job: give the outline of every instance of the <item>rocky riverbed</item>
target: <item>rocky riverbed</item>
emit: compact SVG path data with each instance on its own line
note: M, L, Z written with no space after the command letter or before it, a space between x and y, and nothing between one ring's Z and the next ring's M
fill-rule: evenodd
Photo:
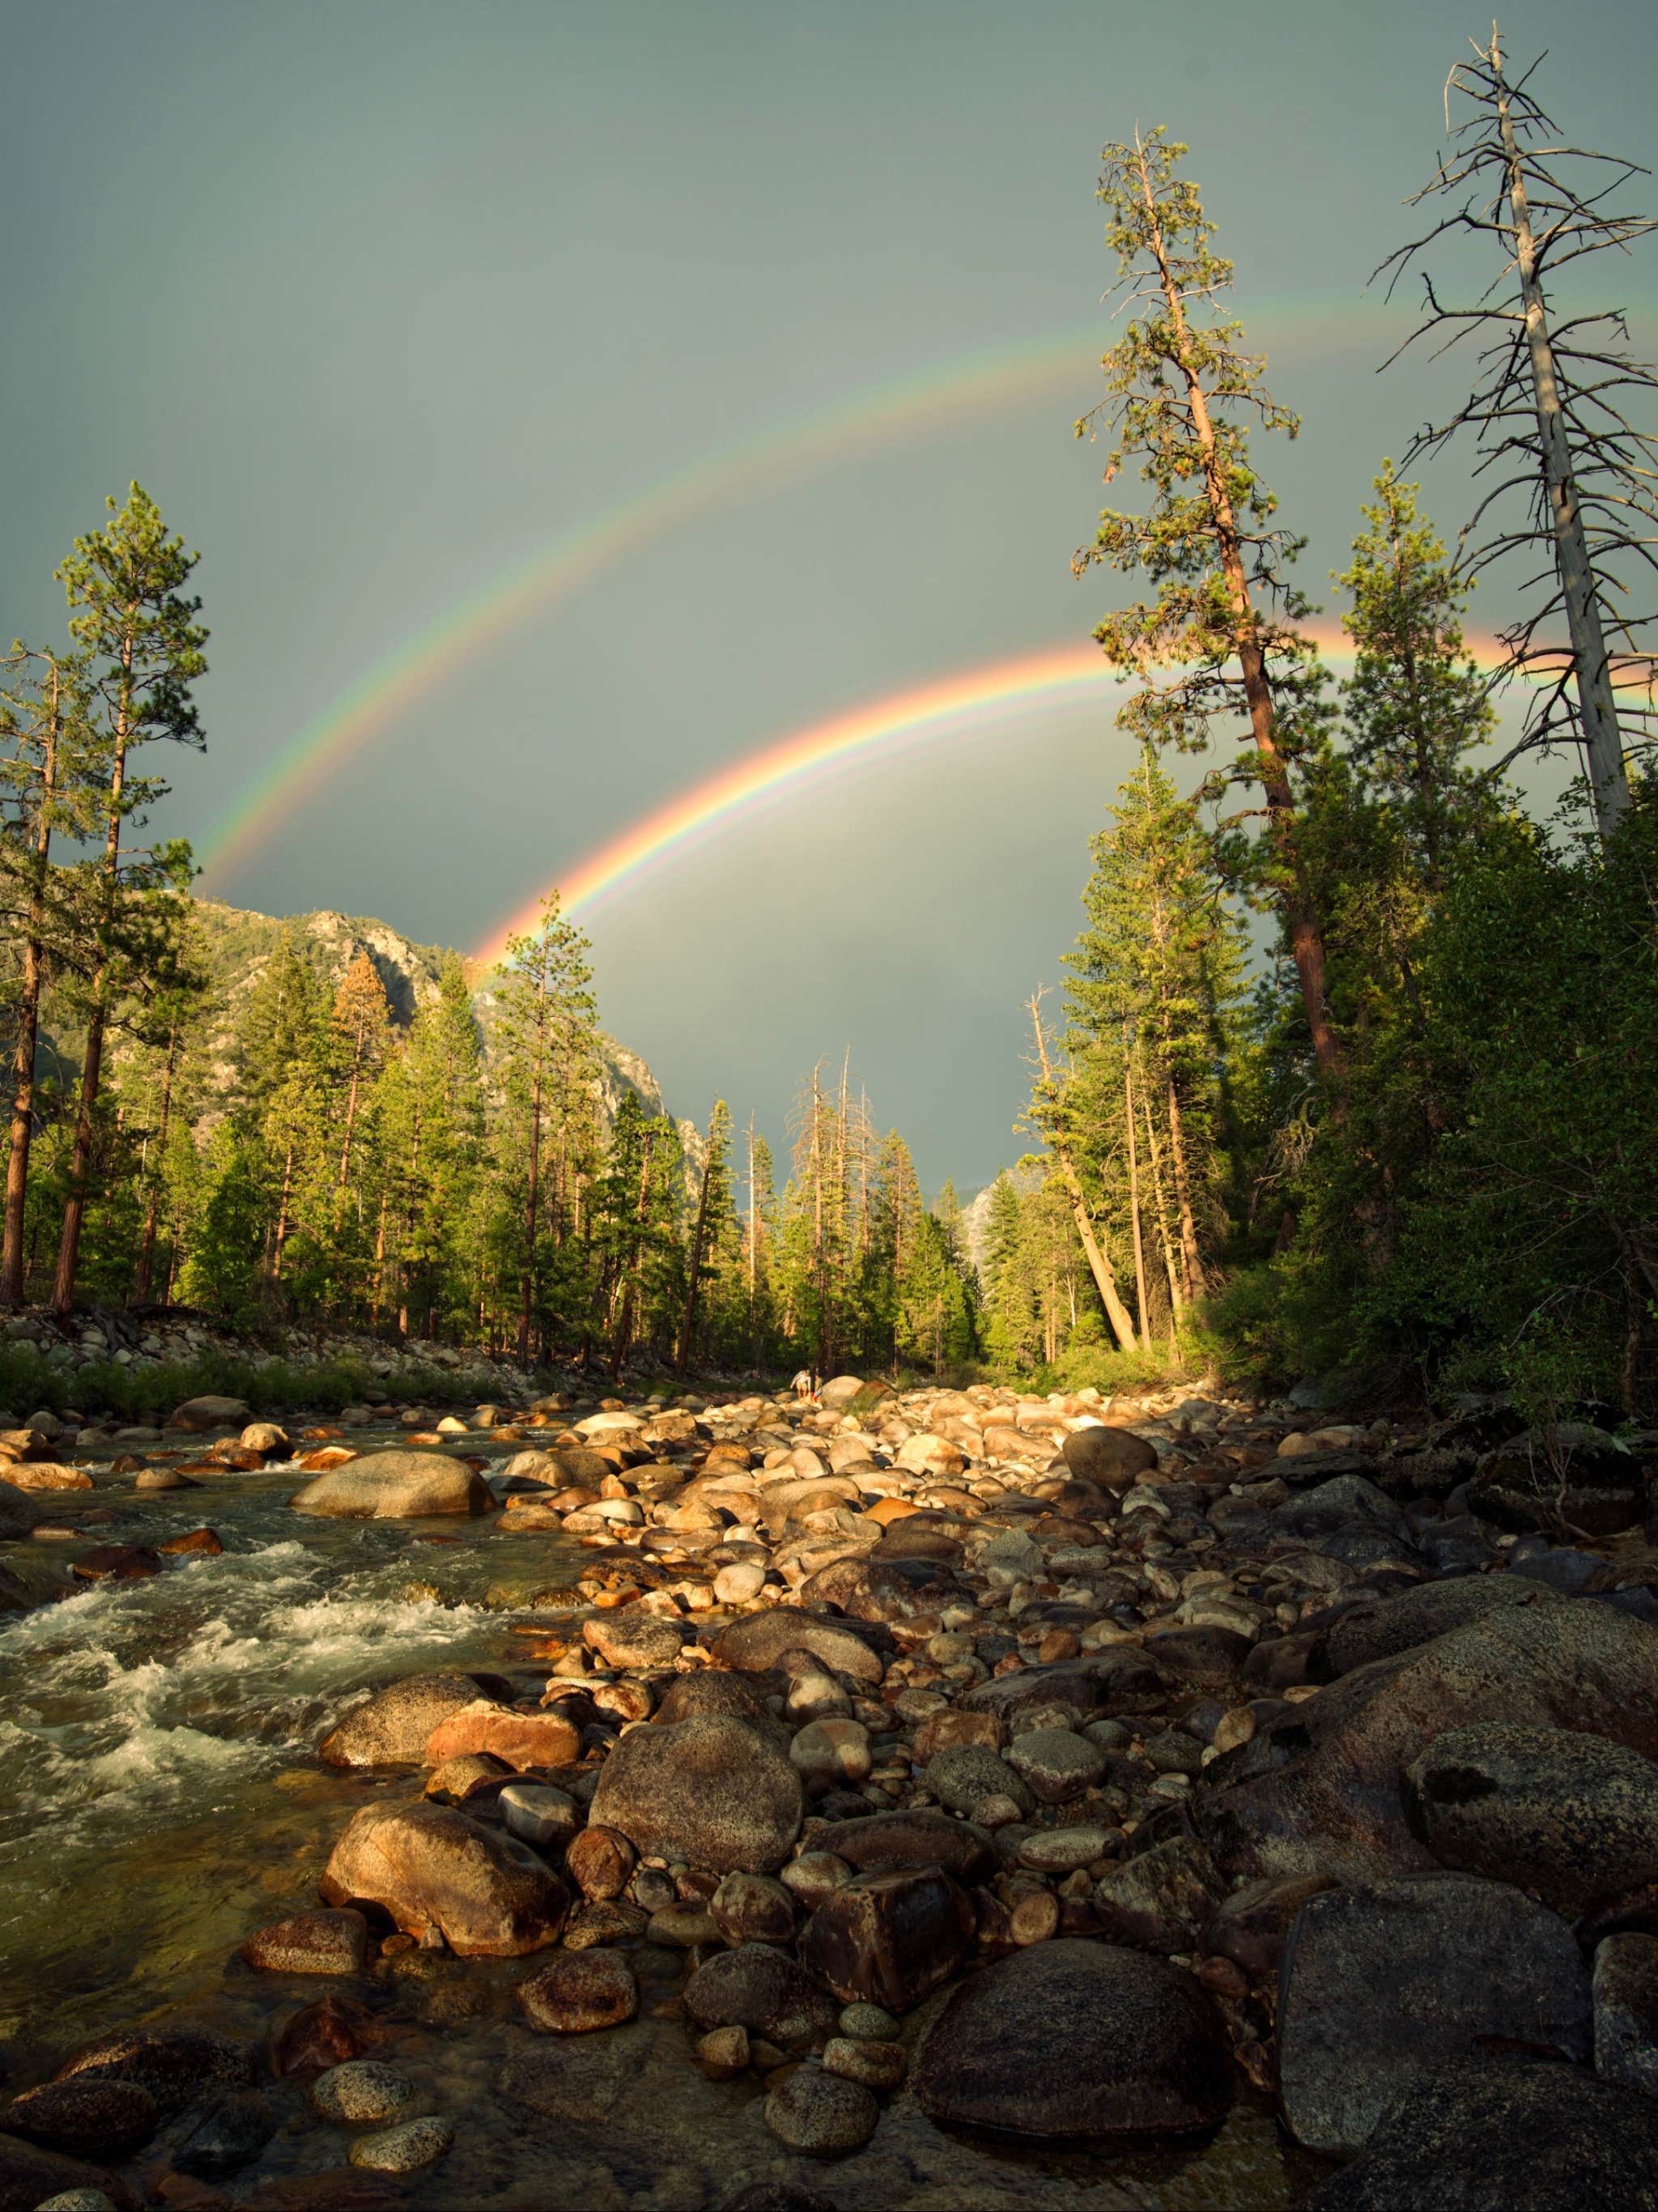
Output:
M594 2212L1158 2206L1658 2205L1658 1571L1647 1541L1647 1440L1581 1427L1527 1436L1506 1407L1470 1402L1442 1423L1364 1425L1191 1390L1122 1400L887 1389L841 1377L810 1407L759 1396L436 1407L292 1428L201 1400L156 1432L0 1419L0 2212L140 2205L592 2207Z

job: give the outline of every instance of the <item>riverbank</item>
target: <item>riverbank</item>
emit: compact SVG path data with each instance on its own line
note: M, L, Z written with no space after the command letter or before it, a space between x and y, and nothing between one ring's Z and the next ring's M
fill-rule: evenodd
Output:
M1615 2185L1654 2129L1622 1985L1643 1963L1641 1813L1658 1737L1658 1650L1640 1453L1582 1434L1540 1483L1534 1447L1498 1405L1407 1428L1169 1390L1134 1401L858 1388L852 1377L810 1409L762 1398L436 1407L307 1437L212 1422L149 1438L40 1438L12 1472L62 1466L90 1486L13 1492L3 1563L29 1608L0 1632L0 1887L11 1987L0 2181L21 2205L55 2155L118 2203L629 2208L1064 2207L1357 2204L1365 2164L1413 2144L1455 2203L1472 2203L1483 2111ZM1446 1820L1432 1763L1438 1741L1490 1778L1478 1820ZM455 1511L402 1519L440 1482Z

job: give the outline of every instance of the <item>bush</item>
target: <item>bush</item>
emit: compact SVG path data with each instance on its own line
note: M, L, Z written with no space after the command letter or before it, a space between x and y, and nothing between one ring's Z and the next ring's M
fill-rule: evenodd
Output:
M372 1388L393 1403L408 1405L481 1399L491 1388L491 1379L480 1372L428 1368L380 1377L364 1363L345 1358L304 1366L281 1359L252 1360L214 1348L186 1361L146 1365L99 1362L76 1370L52 1363L31 1343L0 1345L0 1401L22 1419L37 1410L112 1413L127 1423L156 1425L191 1397L211 1395L241 1398L261 1414L306 1407L329 1413L362 1401Z

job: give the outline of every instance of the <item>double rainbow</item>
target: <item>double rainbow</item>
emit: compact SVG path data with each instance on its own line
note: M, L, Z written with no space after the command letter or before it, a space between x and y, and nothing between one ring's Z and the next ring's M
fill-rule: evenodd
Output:
M1121 687L1095 645L1063 647L987 664L969 672L899 691L776 740L674 798L616 836L541 890L477 947L473 958L488 967L501 962L509 937L532 930L548 893L557 890L562 912L591 917L623 893L631 892L688 854L845 774L929 746L964 742L1003 730L1017 720L1085 705L1106 709ZM1299 625L1328 663L1351 665L1351 644L1338 624L1321 621ZM1495 638L1467 639L1466 655L1488 673L1503 666L1506 655Z

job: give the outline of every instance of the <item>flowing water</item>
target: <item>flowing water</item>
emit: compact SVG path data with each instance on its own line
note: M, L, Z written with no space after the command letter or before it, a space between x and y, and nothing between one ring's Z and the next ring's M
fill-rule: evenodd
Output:
M206 1523L222 1539L222 1555L175 1559L149 1581L94 1583L0 1626L0 2054L15 2084L38 2081L93 2036L155 2021L210 2027L256 2042L327 1985L252 1974L235 1953L252 1929L315 1905L317 1878L346 1820L379 1790L407 1794L410 1781L334 1772L313 1755L325 1728L379 1683L404 1674L459 1668L524 1674L512 1613L547 1584L568 1583L590 1556L556 1534L501 1534L495 1521L365 1523L300 1517L286 1504L302 1475L290 1467L216 1479L198 1490L141 1494L93 1469L99 1489L63 1494L62 1525L106 1513L78 1540L0 1545L0 1559L31 1586L63 1589L68 1561L88 1542L161 1543ZM683 1960L650 1948L636 1954L645 2002L631 2027L553 2046L522 2028L512 1990L538 1961L458 1961L416 1951L397 1962L381 2055L413 2073L434 2108L459 2116L456 2150L412 2186L411 2203L436 2208L581 2206L587 2212L701 2212L749 2178L789 2172L853 2212L902 2203L919 2212L984 2207L1108 2212L1117 2207L1285 2206L1312 2176L1259 2101L1242 2101L1212 2142L1174 2152L1036 2151L941 2134L900 2094L865 2152L830 2168L789 2159L764 2128L756 2083L709 2084L689 2062L675 2001ZM293 2095L279 2135L231 2193L272 2172L315 2171L338 2162L341 2144ZM561 2068L559 2093L539 2118L494 2093L501 2066L527 2048Z

